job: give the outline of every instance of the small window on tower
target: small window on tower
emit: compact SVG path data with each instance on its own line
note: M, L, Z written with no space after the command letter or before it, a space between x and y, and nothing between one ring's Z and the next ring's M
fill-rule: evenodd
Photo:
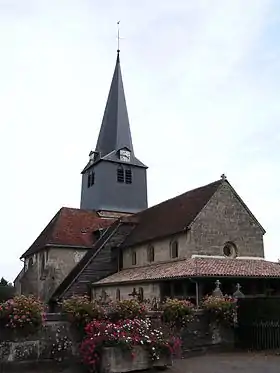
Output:
M126 169L125 172L125 180L126 184L131 184L132 182L132 173L131 169Z
M125 182L124 181L124 171L123 167L119 166L117 170L117 181L121 183Z
M90 172L88 173L88 177L87 184L88 188L92 186L93 184L94 186L95 180L95 174L94 172Z

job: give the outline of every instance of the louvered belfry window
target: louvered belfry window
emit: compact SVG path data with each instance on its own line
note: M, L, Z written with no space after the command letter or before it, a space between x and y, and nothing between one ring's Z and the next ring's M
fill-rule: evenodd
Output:
M117 181L121 183L125 182L124 181L124 171L123 167L119 166L117 170Z
M88 176L87 185L89 189L93 184L94 186L95 180L95 173L91 171L91 172L88 173Z
M132 182L132 173L131 169L126 169L125 172L125 180L126 184L131 184Z

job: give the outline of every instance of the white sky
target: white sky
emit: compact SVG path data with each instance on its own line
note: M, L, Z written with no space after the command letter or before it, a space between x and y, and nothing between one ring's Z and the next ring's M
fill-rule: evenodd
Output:
M280 258L277 230L280 218L280 176L279 172L280 152L280 63L280 3L276 0L171 0L101 0L0 0L0 123L1 211L0 220L2 244L1 252L0 275L12 281L21 267L20 256L30 245L61 206L79 207L81 179L80 172L88 160L88 153L95 146L115 63L116 53L116 22L121 19L121 62L134 146L138 159L149 165L148 178L149 206L192 188L215 181L223 172L267 231L265 238L265 249L267 260Z

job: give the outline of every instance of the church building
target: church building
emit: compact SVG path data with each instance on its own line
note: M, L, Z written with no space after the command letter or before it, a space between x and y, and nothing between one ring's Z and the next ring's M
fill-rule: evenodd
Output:
M189 298L198 303L203 296L210 293L216 280L220 280L224 294L234 294L237 284L246 296L273 295L279 293L280 265L265 260L263 243L264 229L223 174L220 179L148 208L147 201L147 166L139 160L134 152L118 51L114 73L95 150L90 151L88 161L82 171L82 180L80 208L61 208L23 255L24 267L15 282L17 292L23 294L33 294L52 305L75 294L86 295L95 298L125 299L137 295L140 299L161 300L167 297Z

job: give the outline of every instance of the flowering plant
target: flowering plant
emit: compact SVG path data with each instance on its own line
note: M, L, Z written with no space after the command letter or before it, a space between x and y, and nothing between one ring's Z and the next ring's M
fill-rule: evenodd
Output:
M109 304L107 312L108 318L112 320L113 321L138 318L140 319L145 318L146 314L147 314L147 310L146 306L142 303L135 299L125 299L127 300L123 300L112 302Z
M104 309L95 301L90 301L89 297L85 296L72 296L71 298L67 299L62 302L62 310L67 314L70 321L75 322L79 326L84 327L88 323L94 319L102 319L104 316Z
M105 347L119 347L131 351L133 358L133 346L142 346L148 349L152 359L155 360L159 359L161 353L175 354L180 348L180 340L177 338L167 339L161 330L153 329L149 320L137 319L131 320L127 319L114 323L108 320L98 321L94 321L85 327L86 337L81 345L81 350L80 350L83 362L93 371L97 369L99 365L102 353L102 349Z
M169 323L179 325L184 325L189 322L193 319L194 307L194 306L190 301L186 300L171 299L167 299L165 303L162 305L163 315L163 321Z
M233 297L226 296L220 297L210 295L205 297L202 303L202 308L203 308L207 311L209 315L212 320L220 322L224 322L232 324L233 322L236 309L236 305L235 300Z
M24 331L30 333L31 333L38 329L43 323L43 315L44 308L42 302L37 299L33 296L27 296L21 295L15 297L12 299L5 302L0 305L0 321L3 326L11 329Z

